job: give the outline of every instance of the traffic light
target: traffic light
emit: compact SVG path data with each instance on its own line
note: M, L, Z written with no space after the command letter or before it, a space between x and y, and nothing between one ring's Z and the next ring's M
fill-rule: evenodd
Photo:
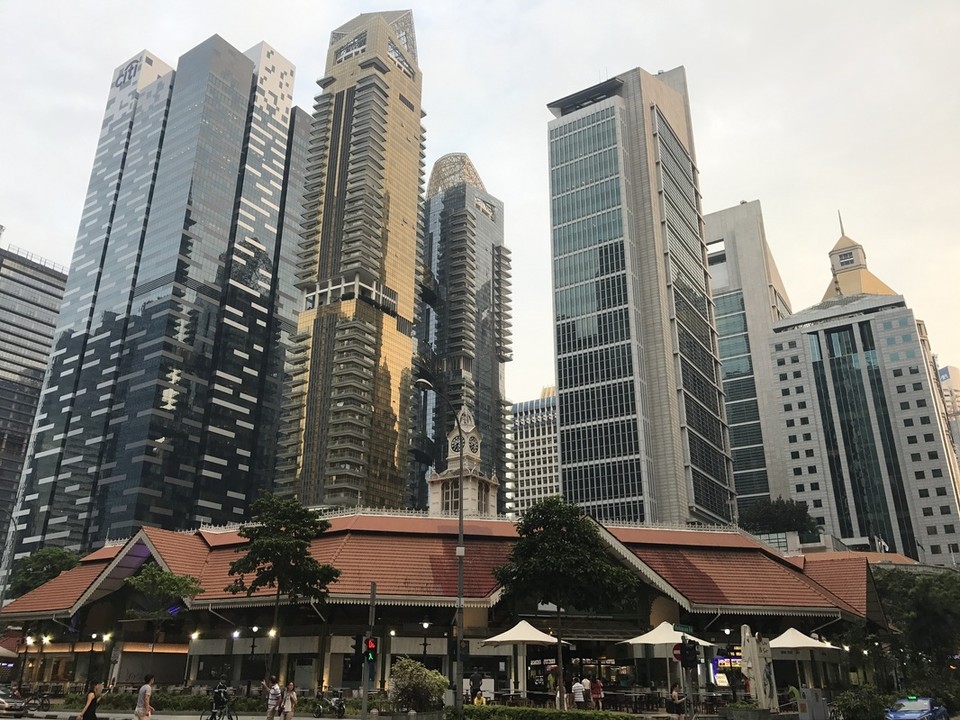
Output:
M359 634L354 636L352 647L353 653L354 656L359 658L360 656L364 655L365 650L364 643L364 636L361 634Z
M376 661L378 644L376 637L367 637L364 641L364 657L367 662L372 663Z
M700 661L699 646L696 641L690 639L686 639L681 646L681 666L684 668L696 668Z

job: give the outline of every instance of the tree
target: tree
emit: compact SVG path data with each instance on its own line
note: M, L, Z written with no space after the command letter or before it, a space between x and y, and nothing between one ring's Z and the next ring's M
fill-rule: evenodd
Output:
M809 515L806 503L782 498L770 501L766 499L758 501L747 506L739 514L739 525L744 529L750 532L759 534L770 533L780 533L794 531L803 533L808 532L816 532L818 528L814 519Z
M142 609L132 608L127 611L127 617L151 621L153 628L153 646L158 642L164 623L174 614L170 611L181 601L188 601L205 592L197 578L189 575L179 575L162 569L159 564L153 562L142 565L138 573L125 579L125 583L141 594L145 602Z
M391 668L391 698L397 710L412 710L416 712L425 712L442 706L444 693L448 687L448 679L441 673L427 669L422 663L407 657L402 657L393 661Z
M242 525L237 533L250 541L236 552L245 552L244 556L230 564L229 574L237 577L224 589L234 594L245 593L249 596L263 588L275 588L273 629L278 629L280 597L284 594L291 604L303 599L310 601L324 601L327 595L327 586L338 579L341 572L330 564L322 564L310 555L311 543L329 528L329 524L294 498L282 498L265 492L251 505L252 516L251 523ZM275 645L271 641L266 674L271 674ZM251 581L247 582L247 576L254 576Z
M640 599L648 600L648 591L638 576L621 565L612 555L597 526L580 507L567 503L559 495L541 501L528 508L515 524L519 538L511 550L507 563L495 570L494 574L506 596L519 600L529 600L556 605L557 616L557 651L560 688L563 679L562 628L562 613L564 608L573 607L581 611L596 612L635 606ZM565 701L561 692L561 708Z
M874 576L879 596L889 624L896 632L890 640L901 645L907 654L905 669L910 680L923 681L933 677L946 677L956 673L948 669L960 646L960 605L956 602L960 594L960 574L950 570L927 573L918 573L901 570L885 570L875 569Z
M40 586L59 575L63 571L76 567L79 563L80 557L78 553L58 547L45 547L33 553L29 556L16 561L13 566L9 593L9 597L18 597Z

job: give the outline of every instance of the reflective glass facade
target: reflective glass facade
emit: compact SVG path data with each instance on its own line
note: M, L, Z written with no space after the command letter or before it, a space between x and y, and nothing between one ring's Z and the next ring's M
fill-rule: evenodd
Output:
M44 543L85 548L130 534L142 523L172 529L242 520L256 491L269 485L273 466L286 338L294 329L296 306L278 287L278 278L292 275L301 208L303 157L308 129L305 115L292 109L293 66L264 43L242 54L216 35L182 56L176 73L147 52L120 66L113 80L40 411L30 463L23 477L17 553L26 553Z
M510 253L503 243L504 230L503 203L487 192L466 154L451 154L438 159L431 174L425 208L424 265L417 333L418 374L430 380L438 392L444 393L454 408L466 407L472 414L482 439L480 469L486 476L496 476L500 484L497 506L501 513L505 508L507 461L507 411L504 386L504 363L510 359ZM446 467L446 436L455 426L446 404L428 393L419 395L420 407L414 437L414 449L420 448L420 437L432 444L425 457L416 457L410 506L426 509L426 467L432 465L440 472Z
M67 269L13 246L0 249L0 527L5 537L8 530L43 384L44 375L50 356L56 322L67 278Z
M603 521L727 521L733 518L732 472L720 392L720 367L707 270L697 178L683 68L654 76L637 69L548 105L556 117L549 125L551 210L553 244L561 485L566 499L584 506Z
M403 507L408 499L413 382L414 326L422 248L423 131L421 125L421 85L412 17L409 11L362 14L333 32L327 58L327 75L319 81L322 91L316 98L306 172L304 225L295 280L304 297L296 335L295 364L284 420L277 472L280 492L296 493L304 503L348 506Z

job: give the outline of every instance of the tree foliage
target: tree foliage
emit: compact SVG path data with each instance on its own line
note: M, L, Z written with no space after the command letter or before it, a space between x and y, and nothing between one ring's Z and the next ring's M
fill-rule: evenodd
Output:
M229 574L236 577L225 589L233 594L242 593L250 595L262 588L275 588L277 596L286 595L292 603L302 598L310 600L324 600L327 593L327 586L339 577L340 571L329 564L322 564L310 555L311 543L329 528L329 523L301 504L294 498L282 498L265 492L252 505L252 521L240 527L238 534L250 541L237 550L245 555L230 564Z
M58 547L45 547L33 553L29 556L16 561L13 566L10 586L8 591L9 597L18 597L40 586L59 575L63 571L76 567L79 563L80 557L78 553Z
M782 498L774 500L761 500L746 507L739 513L739 525L750 532L759 534L770 533L780 533L793 531L800 532L817 532L817 525L814 519L809 515L806 503Z
M444 694L448 686L448 678L440 672L427 669L423 664L408 657L401 657L393 662L391 669L391 699L397 709L423 712L442 707Z
M147 563L142 565L138 573L125 579L125 583L141 594L144 601L143 608L128 608L127 617L146 620L153 622L154 636L154 643L158 641L164 622L172 616L171 610L181 601L188 601L205 592L199 581L195 576L185 575L178 575L170 571L163 570L158 563Z
M538 502L526 510L516 523L519 538L511 550L507 563L495 570L495 577L508 598L554 604L557 608L557 628L558 646L562 642L562 609L572 607L582 611L607 611L634 606L640 601L649 599L648 591L638 576L621 565L612 555L597 526L580 507L567 503L559 495ZM562 663L562 651L558 647L558 662ZM562 664L558 669L562 676Z
M889 624L896 632L890 639L896 647L892 648L896 654L903 653L904 667L910 680L925 680L932 677L942 677L956 673L949 670L950 662L960 648L960 605L957 601L960 596L960 574L949 570L927 573L918 573L901 570L873 570L879 596Z

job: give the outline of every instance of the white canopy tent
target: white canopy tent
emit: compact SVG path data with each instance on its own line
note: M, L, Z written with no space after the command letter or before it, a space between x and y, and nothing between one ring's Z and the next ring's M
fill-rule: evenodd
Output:
M770 646L780 657L775 659L793 659L795 664L798 682L805 683L807 687L813 687L813 666L816 661L813 655L814 651L838 650L841 648L807 635L791 627L783 633L770 641ZM809 650L810 673L805 666L802 674L800 654L802 650Z
M673 624L667 621L663 621L656 627L646 633L621 642L620 644L666 646L673 646L682 642L683 638L693 640L703 647L714 647L712 643L703 640L688 633L683 633L674 629ZM666 657L667 684L669 688L671 681L671 675L670 666L671 656Z
M526 669L526 646L530 644L535 645L553 645L557 644L557 638L536 628L527 621L523 620L509 630L482 641L481 645L499 646L504 645L518 645L518 660L514 668L514 675L515 683L519 679L519 686L522 692L526 693L527 674ZM562 644L569 644L565 640Z

